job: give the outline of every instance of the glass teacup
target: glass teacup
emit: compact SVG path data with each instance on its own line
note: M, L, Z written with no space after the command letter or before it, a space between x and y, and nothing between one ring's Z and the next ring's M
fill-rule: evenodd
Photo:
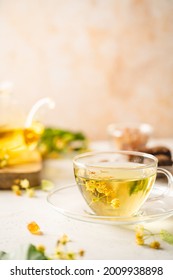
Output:
M136 215L141 207L147 199L150 199L149 196L152 192L153 187L156 179L157 173L162 173L166 175L168 180L168 184L163 193L156 197L152 196L152 199L162 199L164 195L168 194L173 184L173 177L168 171L157 167L158 163L157 158L149 154L131 151L119 151L115 152L94 152L82 154L75 157L73 161L75 179L80 190L89 207L98 215L107 216L131 216Z

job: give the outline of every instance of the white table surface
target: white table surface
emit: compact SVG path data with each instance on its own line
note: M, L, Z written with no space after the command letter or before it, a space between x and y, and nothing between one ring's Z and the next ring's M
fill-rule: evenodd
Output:
M16 196L10 191L0 191L0 249L8 252L12 252L18 247L31 243L36 245L41 244L45 245L47 252L51 254L54 250L57 239L64 234L68 235L72 241L69 245L72 251L77 251L84 248L86 254L82 259L95 260L117 260L129 259L133 260L138 259L142 260L149 259L165 259L163 260L173 259L173 246L168 245L164 242L161 243L163 248L162 250L156 250L143 246L136 245L135 240L135 235L134 230L130 227L124 227L108 225L103 225L74 220L56 212L48 203L46 199L47 193L41 191L37 191L37 196L31 199L25 195L21 196ZM45 163L43 178L52 180L57 187L74 182L74 177L73 173L72 160L52 160ZM173 217L168 219L148 224L145 226L154 231L158 231L163 228L173 233ZM27 225L30 221L36 221L40 226L43 232L42 236L33 235L28 232ZM98 142L91 145L94 150L108 150L109 148L106 142ZM162 139L153 142L173 148L173 140L169 139Z

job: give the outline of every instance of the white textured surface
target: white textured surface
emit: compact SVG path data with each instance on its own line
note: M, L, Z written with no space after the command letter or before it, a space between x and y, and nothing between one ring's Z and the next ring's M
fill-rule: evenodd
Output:
M153 250L146 247L137 246L135 242L135 236L134 231L130 228L123 227L93 224L73 220L57 213L56 211L49 206L46 200L46 193L38 192L36 198L29 198L25 196L18 197L9 191L1 191L0 196L0 250L12 252L16 247L32 243L36 245L41 244L45 245L49 253L53 252L57 240L62 234L66 233L73 241L70 245L72 250L78 250L82 248L86 251L85 259L161 259L173 259L173 251L172 247L162 242L163 250ZM61 161L50 161L46 163L44 175L55 182L57 187L59 186L73 182L74 178L71 160L65 160ZM173 217L164 221L148 224L146 227L158 232L161 229L166 229L173 233ZM27 224L34 220L39 224L44 234L40 236L31 235L27 229ZM100 148L99 143L95 143L95 149L101 149L102 146L106 147L106 143L100 143ZM171 147L171 141L162 140L162 143L169 143Z
M140 247L135 244L135 236L134 231L127 228L112 226L90 224L69 219L59 214L47 204L45 195L39 194L37 198L31 198L17 197L10 192L2 192L0 198L1 211L0 218L1 227L0 236L0 249L6 251L11 252L20 246L31 243L36 245L43 244L46 246L48 252L52 253L55 247L56 242L59 237L65 233L74 241L69 245L73 251L83 248L86 252L85 259L173 259L173 254L172 247L165 244L163 245L164 249L156 251L145 247ZM39 224L44 235L40 236L32 235L27 230L27 224L34 220ZM169 221L153 224L152 228L157 231L163 228L172 230L173 219L169 219Z

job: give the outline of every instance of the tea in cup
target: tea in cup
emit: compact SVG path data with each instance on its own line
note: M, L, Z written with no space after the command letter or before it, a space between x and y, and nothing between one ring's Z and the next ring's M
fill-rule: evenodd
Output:
M171 174L166 170L157 167L158 162L157 158L149 154L131 151L118 151L116 152L94 152L82 154L75 157L73 161L75 180L85 200L90 207L97 215L106 216L131 216L136 215L141 207L148 198L152 191L156 178L158 172L165 174L168 179L168 188L165 187L165 193L159 196L160 199L171 188L173 180ZM153 197L152 199L158 199L158 197Z

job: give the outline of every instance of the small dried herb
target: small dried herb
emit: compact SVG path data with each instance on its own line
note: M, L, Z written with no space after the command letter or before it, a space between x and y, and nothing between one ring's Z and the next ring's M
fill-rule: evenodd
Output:
M153 249L160 249L161 247L160 242L155 238L159 238L158 237L165 242L171 245L173 245L173 234L167 231L162 229L160 232L156 233L154 233L140 225L136 227L136 235L135 233L136 243L139 245L146 245ZM150 240L149 241L147 244L146 240Z

